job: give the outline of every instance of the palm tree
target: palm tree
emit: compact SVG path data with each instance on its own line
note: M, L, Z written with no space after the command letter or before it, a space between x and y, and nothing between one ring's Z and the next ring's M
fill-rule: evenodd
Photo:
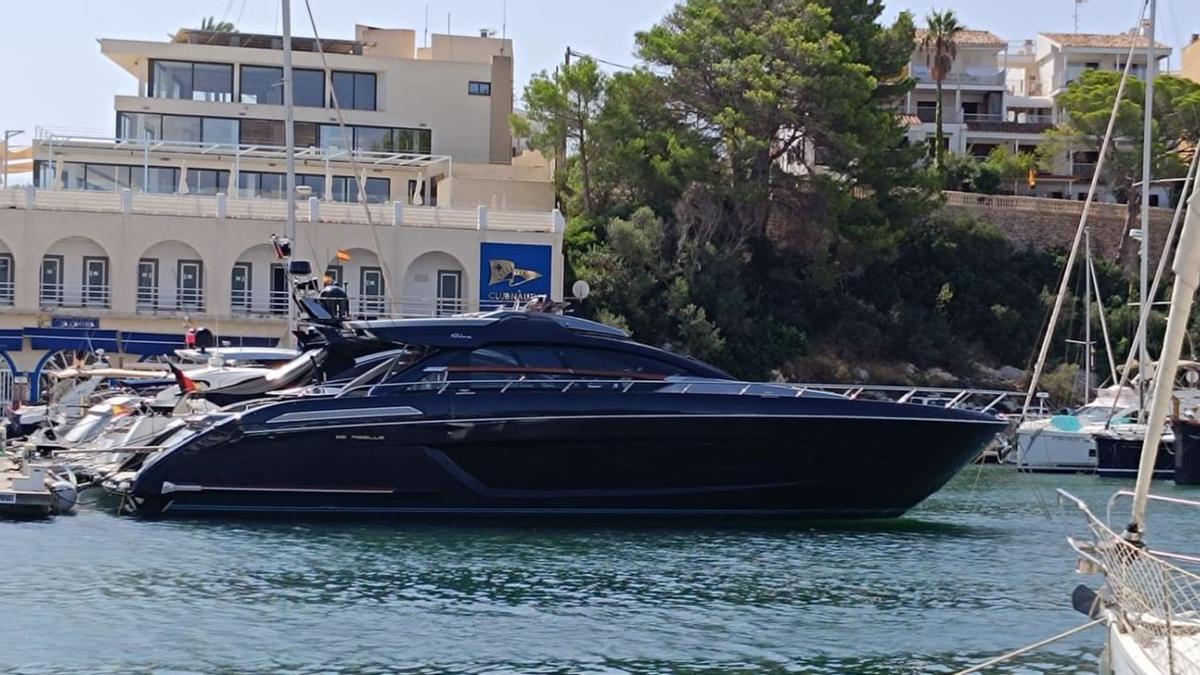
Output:
M236 32L236 28L232 22L224 21L217 22L213 16L203 17L199 30L205 31L218 32Z
M949 73L957 51L955 39L964 28L959 22L953 10L935 11L926 17L927 29L921 40L920 47L925 54L931 77L935 80L937 98L935 116L935 166L940 169L943 165L944 154L943 141L943 111L942 88L943 82Z

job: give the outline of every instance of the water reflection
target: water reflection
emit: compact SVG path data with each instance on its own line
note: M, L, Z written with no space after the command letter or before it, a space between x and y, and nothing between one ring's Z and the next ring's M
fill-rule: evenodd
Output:
M4 587L0 635L20 635L0 649L0 672L272 672L685 673L697 672L948 673L1080 623L1067 598L1078 580L1064 536L1080 525L1074 514L1053 509L1049 519L1031 496L1030 479L1046 494L1064 481L1095 505L1113 489L1084 476L1035 480L1003 469L970 470L908 518L884 522L620 526L609 524L410 524L237 520L136 521L93 510L48 522L0 523L0 586ZM1095 672L1102 635L1086 634L996 672Z

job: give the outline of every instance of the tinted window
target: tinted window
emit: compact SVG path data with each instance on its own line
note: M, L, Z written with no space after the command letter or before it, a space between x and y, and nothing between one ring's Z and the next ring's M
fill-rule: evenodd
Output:
M678 375L687 374L686 370L659 360L638 355L608 350L571 347L558 348L559 353L567 367L575 371L589 371L595 373L631 373L661 375Z
M191 99L201 101L229 102L233 100L232 66L225 64L210 64L198 63L193 65L193 89Z
M247 119L241 121L240 132L242 144L280 146L285 143L283 122L275 120Z
M192 99L192 64L188 62L164 61L157 60L153 62L152 73L153 83L151 96L159 98Z
M470 95L485 96L491 96L491 82L470 81L468 84L468 92Z
M201 142L201 118L197 117L177 116L172 115L163 117L162 126L163 138L168 141L189 142Z
M355 149L363 151L371 151L380 152L389 151L393 150L392 134L390 129L383 128L363 127L357 127L355 131Z
M115 190L117 186L117 171L118 167L111 165L91 164L87 166L86 175L86 189L93 190Z
M319 143L321 148L326 149L332 148L349 149L353 146L353 128L349 127L343 128L336 125L322 125L320 129L320 134Z
M243 66L241 70L241 102L255 104L282 104L282 68L251 66Z
M188 169L188 175L187 180L190 193L195 194L214 195L218 193L227 193L228 187L229 171L205 169Z
M366 201L369 203L382 203L390 200L390 179L386 178L367 178L366 183Z
M343 109L376 110L376 75L368 73L333 72L331 78L337 105ZM330 106L335 102L331 100Z
M204 118L202 122L202 140L206 143L230 145L236 145L239 141L239 129L238 120L218 118Z
M308 122L296 122L294 125L294 140L297 148L313 147L319 145L318 126L316 123Z
M118 136L122 139L161 139L162 116L158 115L134 113L118 112Z
M310 107L325 107L325 95L324 91L325 79L324 72L319 70L294 69L293 74L293 81L294 85L293 92L294 105Z

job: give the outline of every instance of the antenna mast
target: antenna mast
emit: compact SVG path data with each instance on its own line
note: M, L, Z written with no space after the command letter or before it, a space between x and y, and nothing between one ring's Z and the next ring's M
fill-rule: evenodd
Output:
M1079 11L1080 5L1088 0L1073 0L1074 4L1074 32L1079 34Z

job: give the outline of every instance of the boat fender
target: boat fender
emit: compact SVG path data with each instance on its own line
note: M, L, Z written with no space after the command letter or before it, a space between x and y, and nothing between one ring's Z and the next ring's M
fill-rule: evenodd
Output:
M52 497L52 503L51 507L54 513L59 514L64 514L69 512L75 507L78 497L77 486L66 480L60 480L55 482L50 486L50 490Z

